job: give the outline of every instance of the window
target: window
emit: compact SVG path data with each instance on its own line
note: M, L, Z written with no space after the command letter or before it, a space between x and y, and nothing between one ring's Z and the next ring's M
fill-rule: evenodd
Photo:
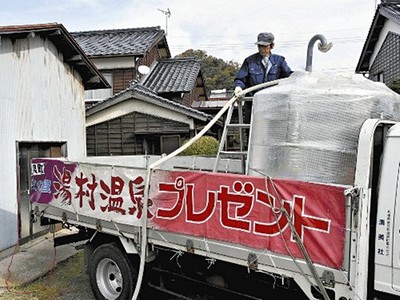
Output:
M109 97L113 95L112 93L113 89L112 87L113 85L113 77L111 72L107 73L102 73L102 74L110 85L111 85L111 88L104 89L100 89L90 90L85 91L85 99L90 101L91 100L102 100Z
M161 153L169 154L178 148L179 148L180 144L180 136L178 135L167 135L165 136L161 136Z
M87 155L90 156L113 155L137 155L141 154L158 155L164 153L168 154L177 149L180 145L180 139L189 135L190 131L189 125L171 120L156 117L135 112L120 117L87 127L86 130Z

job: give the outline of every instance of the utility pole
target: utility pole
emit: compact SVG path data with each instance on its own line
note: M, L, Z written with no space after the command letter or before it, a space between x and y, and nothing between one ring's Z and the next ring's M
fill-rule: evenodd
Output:
M169 7L166 11L161 9L157 9L160 11L165 15L166 19L166 36L168 32L168 18L170 18L171 14L170 9L169 11Z

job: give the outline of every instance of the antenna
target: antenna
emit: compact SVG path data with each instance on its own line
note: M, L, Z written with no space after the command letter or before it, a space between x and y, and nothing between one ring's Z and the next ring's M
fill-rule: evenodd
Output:
M160 11L165 15L166 19L166 36L168 32L168 18L170 18L171 14L169 7L166 11L161 9L157 9Z

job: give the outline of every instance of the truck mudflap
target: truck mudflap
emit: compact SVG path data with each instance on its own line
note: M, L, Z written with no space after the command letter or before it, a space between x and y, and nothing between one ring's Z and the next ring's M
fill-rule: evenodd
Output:
M294 228L314 263L339 270L343 267L346 219L344 190L348 187L287 180L265 178L242 175L192 171L176 171L156 170L151 174L147 224L148 228L168 232L243 245L250 248L265 250L295 258L304 259L303 254L293 233ZM142 209L146 170L133 168L70 162L54 159L33 159L32 164L32 182L31 201L54 207L81 216L88 216L100 220L137 227L141 227Z

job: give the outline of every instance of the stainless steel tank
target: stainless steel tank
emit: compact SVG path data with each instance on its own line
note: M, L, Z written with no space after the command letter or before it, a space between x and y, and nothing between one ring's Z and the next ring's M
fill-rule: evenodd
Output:
M400 96L381 83L372 82L361 75L342 75L302 72L294 72L291 77L283 81L279 85L258 92L253 99L253 123L249 153L249 174L257 176L266 175L276 178L286 178L306 181L349 185L353 183L355 171L357 142L361 126L367 118L380 118L396 120L400 120Z

